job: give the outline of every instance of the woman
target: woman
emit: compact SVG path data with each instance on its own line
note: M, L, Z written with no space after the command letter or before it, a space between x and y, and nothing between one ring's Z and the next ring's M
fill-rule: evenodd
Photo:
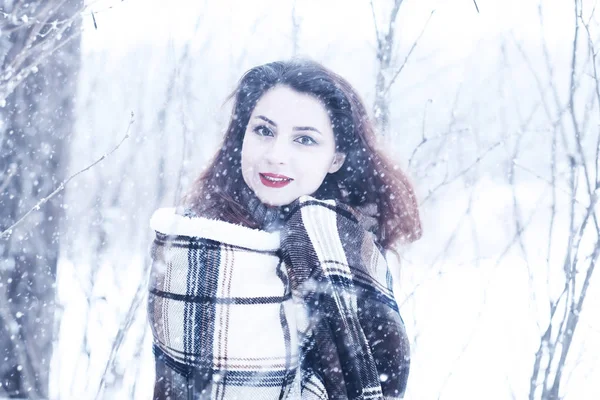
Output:
M313 61L275 62L253 68L242 77L235 92L231 119L222 146L209 166L197 180L180 208L157 210L150 223L157 235L153 247L153 266L150 283L149 318L153 331L156 366L155 399L402 399L409 371L409 344L392 290L392 282L383 253L399 242L412 242L421 236L420 220L413 190L406 176L376 149L373 126L358 95L347 81Z

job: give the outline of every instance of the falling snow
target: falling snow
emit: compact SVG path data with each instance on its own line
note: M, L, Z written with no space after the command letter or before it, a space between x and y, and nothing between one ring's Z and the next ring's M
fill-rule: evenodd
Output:
M147 222L157 207L174 206L215 154L231 112L225 100L243 72L254 65L299 54L321 62L348 79L361 95L374 119L388 122L378 144L389 152L397 169L405 170L416 188L425 232L417 243L400 248L401 261L387 254L396 295L411 343L410 374L406 399L494 399L542 397L543 386L550 390L557 369L550 368L544 385L550 355L560 356L560 344L572 339L560 382L560 399L600 399L599 367L600 339L596 310L600 305L599 279L585 279L598 255L597 214L599 121L596 60L598 26L589 1L581 2L577 44L574 50L574 3L528 0L497 2L438 2L401 2L391 54L380 53L393 2L355 2L336 0L318 3L227 0L223 3L183 1L177 6L156 0L99 0L81 12L82 35L58 50L58 59L37 52L57 47L20 43L32 56L17 60L14 30L38 28L39 39L54 38L53 46L70 36L64 18L39 25L40 1L19 2L0 0L0 231L0 320L6 329L0 336L0 398L35 392L34 398L69 399L150 399L154 377L151 332L145 316L151 231ZM71 176L79 172L54 199L42 201ZM26 362L32 354L40 358L33 378ZM393 381L394 375L379 374L381 384ZM542 362L531 386L537 354ZM359 173L361 164L344 170ZM233 169L223 168L222 175L231 176ZM18 375L27 378L15 388ZM399 72L388 91L384 87ZM373 329L386 329L379 321ZM541 338L549 330L549 342Z

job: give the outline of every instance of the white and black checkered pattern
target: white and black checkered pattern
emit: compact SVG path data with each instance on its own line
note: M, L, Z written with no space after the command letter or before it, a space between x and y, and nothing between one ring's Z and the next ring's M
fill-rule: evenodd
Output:
M391 290L391 278L384 258L371 233L361 227L359 214L347 206L303 196L291 205L291 210L282 231L269 233L215 220L180 216L172 209L160 209L154 215L150 225L157 233L152 248L153 265L149 287L149 319L154 336L157 372L154 399L390 399L403 398L408 373L409 349L404 326Z

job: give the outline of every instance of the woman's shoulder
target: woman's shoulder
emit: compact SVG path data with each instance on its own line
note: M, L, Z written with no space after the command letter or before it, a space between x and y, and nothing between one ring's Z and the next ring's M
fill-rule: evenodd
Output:
M278 249L279 245L279 232L267 232L262 230L249 228L244 226L220 220L201 217L192 211L173 207L158 208L150 219L150 227L158 234L170 236L183 236L197 239L199 238L212 240L223 243L255 250L268 251L274 251Z

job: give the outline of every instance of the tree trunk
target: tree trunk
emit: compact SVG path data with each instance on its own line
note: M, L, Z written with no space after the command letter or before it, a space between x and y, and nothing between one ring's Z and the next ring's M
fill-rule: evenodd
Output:
M390 101L389 88L391 84L393 51L395 44L396 19L403 0L394 0L387 22L386 31L379 31L373 2L371 0L371 5L374 21L377 44L376 61L377 59L377 71L375 93L375 98L373 110L377 129L380 135L384 136L388 133L390 113L389 106Z
M393 38L386 38L385 42L382 43L382 50L378 52L377 58L378 66L376 81L376 86L374 108L374 112L375 122L378 129L378 133L384 136L387 134L389 123L389 94L386 89L389 82L390 57L391 58Z
M0 231L5 230L43 198L49 195L65 178L68 161L68 144L74 122L73 107L80 61L79 21L77 16L82 7L83 0L51 1L39 0L27 2L27 7L9 0L0 0L0 7L5 14L0 33L0 61L2 78L23 73L24 68L31 68L31 74L8 92L0 114ZM63 214L62 199L60 193L33 213L7 237L0 238L0 397L23 398L48 398L50 365L55 327L55 280L60 241L59 223ZM74 17L72 24L62 23Z

